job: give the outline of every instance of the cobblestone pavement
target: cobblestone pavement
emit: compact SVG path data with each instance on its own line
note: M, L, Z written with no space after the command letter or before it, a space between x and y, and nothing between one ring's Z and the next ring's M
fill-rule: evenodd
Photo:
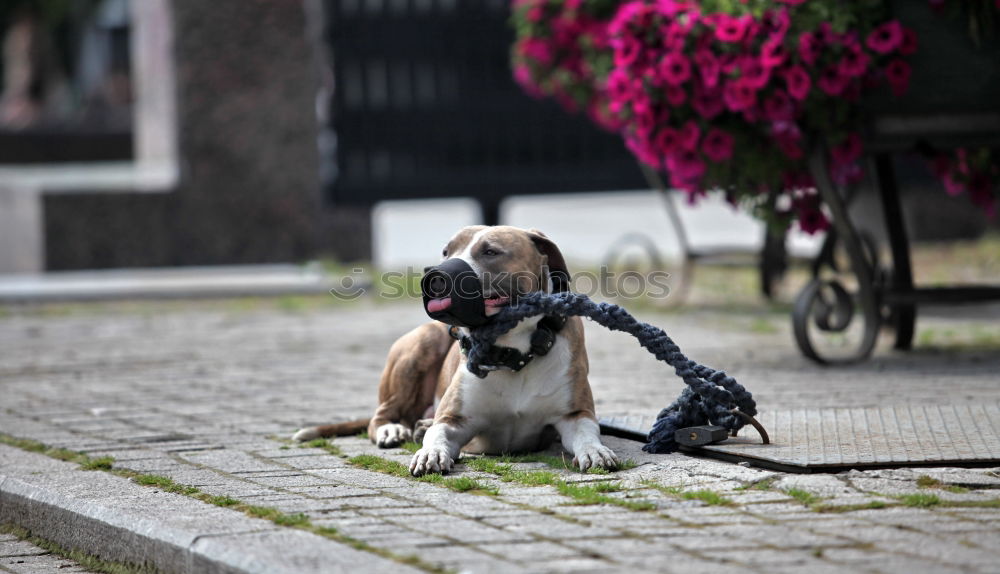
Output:
M57 573L74 574L88 574L92 572L72 560L58 556L25 540L21 540L11 534L0 534L0 572L16 574L53 574Z
M226 301L67 308L65 312L10 310L0 320L0 433L115 459L114 467L165 476L206 493L307 516L314 525L334 527L344 536L440 567L471 572L581 572L585 571L732 572L1000 572L1000 469L904 469L795 476L681 455L645 455L635 442L606 437L606 442L636 466L607 476L556 471L563 487L502 480L495 472L459 464L456 475L476 479L480 492L456 492L440 485L359 468L349 458L368 453L405 464L410 455L402 449L380 451L358 436L336 439L335 449L293 446L286 438L301 425L370 415L384 354L395 337L424 320L418 304L258 304ZM808 363L793 349L785 315L717 310L662 314L647 312L641 317L665 328L689 356L732 374L754 392L762 409L798 406L862 406L898 403L962 403L1000 400L1000 354L996 349L897 353L882 349L872 362L828 370ZM678 394L682 384L627 338L587 324L593 386L600 414L654 413ZM581 495L565 485L599 486L597 504L581 504ZM961 320L931 318L920 324L961 329ZM516 462L515 470L549 469L544 462Z

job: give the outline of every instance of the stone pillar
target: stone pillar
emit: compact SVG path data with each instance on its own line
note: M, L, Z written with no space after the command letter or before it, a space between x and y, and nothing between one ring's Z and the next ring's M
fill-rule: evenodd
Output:
M0 185L0 274L15 273L37 273L42 271L44 266L44 236L42 232L42 215L40 199L35 190Z
M317 82L313 47L308 36L303 1L245 0L238 2L206 2L202 0L170 0L167 14L171 15L176 93L176 146L180 177L176 191L157 195L123 194L57 196L45 197L48 266L52 269L281 262L305 260L336 249L339 241L331 208L323 205L319 179L315 101ZM156 151L156 141L139 132L139 148Z

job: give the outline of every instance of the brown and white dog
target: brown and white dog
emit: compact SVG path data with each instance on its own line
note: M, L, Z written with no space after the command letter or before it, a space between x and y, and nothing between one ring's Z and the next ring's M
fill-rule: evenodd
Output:
M549 353L536 357L518 372L508 369L495 370L482 380L465 368L466 359L445 324L435 321L423 325L402 336L391 346L379 387L379 405L371 419L302 429L293 436L298 440L354 434L366 427L372 441L382 448L394 447L412 438L418 421L433 412L433 421L423 438L423 446L411 459L410 470L413 475L449 471L461 452L497 454L544 449L557 435L582 471L592 467L615 468L619 462L614 452L602 444L588 377L588 365L582 321L572 316L558 333ZM568 274L563 257L556 245L541 232L506 226L474 226L461 229L445 246L442 259L459 258L465 261L481 280L487 316L499 312L499 307L516 301L517 293L552 290L552 272ZM527 319L497 340L496 344L528 353L531 337L542 315Z

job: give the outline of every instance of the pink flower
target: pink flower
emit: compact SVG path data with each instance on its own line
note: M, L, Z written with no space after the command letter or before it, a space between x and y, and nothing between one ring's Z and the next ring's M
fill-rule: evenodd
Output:
M726 82L723 92L723 98L727 108L737 112L753 107L756 103L756 91L744 81L740 80Z
M726 43L736 43L743 40L751 23L751 19L749 16L739 17L734 17L724 13L720 13L715 16L716 22L715 34L717 39Z
M649 146L648 141L633 137L626 137L625 140L626 147L643 163L651 167L660 168L661 166L660 156Z
M955 180L949 173L942 178L942 182L944 185L946 193L952 196L960 195L965 189L964 185L960 182Z
M639 56L642 50L642 46L638 40L630 36L626 36L616 41L614 53L614 65L618 68L625 68L633 64Z
M752 56L747 55L740 58L735 63L734 68L738 68L741 80L754 89L758 90L764 87L767 83L770 77L770 70L761 64L760 60Z
M649 98L644 96L636 99L632 103L632 110L637 132L641 137L647 137L655 128L657 119L653 112Z
M803 158L803 152L799 144L801 140L801 133L796 124L792 122L774 122L771 127L771 135L776 144L783 153L790 159L796 160Z
M798 217L797 221L800 228L803 232L810 235L819 232L824 231L830 227L830 222L824 213L819 209L800 209L797 213Z
M803 62L810 66L814 65L821 51L821 46L815 35L810 32L805 32L799 36L798 45L798 49L799 55Z
M840 145L834 146L831 150L831 158L834 165L842 165L855 162L861 156L862 150L862 141L860 135L856 132L851 132L844 141Z
M678 20L673 20L665 29L662 34L663 38L663 46L668 49L678 51L683 50L688 34L693 25L690 20L684 23Z
M691 103L692 108L702 117L707 120L710 120L722 113L726 109L722 98L717 90L709 90L696 86L696 88Z
M794 98L801 101L807 97L811 87L811 80L807 71L800 66L793 66L786 71L784 75L789 94Z
M672 180L690 183L698 180L704 174L706 167L696 151L689 150L685 150L667 157L667 168L671 172Z
M664 88L664 95L667 101L671 106L676 107L682 106L687 101L687 94L682 87L669 85Z
M690 9L689 2L681 0L656 0L656 10L661 14L668 17L686 11Z
M659 74L668 84L676 86L681 84L688 80L691 76L691 68L689 60L680 53L668 53L661 61L659 67Z
M528 65L519 64L514 67L513 75L515 80L527 93L533 97L541 97L543 94L535 82Z
M767 31L771 34L770 40L782 40L790 27L791 20L788 9L782 8L777 10L768 11L764 13L763 20Z
M781 91L775 91L764 99L763 105L764 117L771 121L787 121L792 119L794 115L794 106L791 100L785 92Z
M681 133L674 129L669 127L664 127L659 130L654 139L654 148L661 155L666 156L674 153L681 148Z
M839 69L835 66L827 66L823 71L817 83L820 89L831 96L838 96L846 89L849 79L848 77L842 75Z
M683 126L680 131L681 145L685 150L697 150L700 137L701 137L701 129L695 121L689 119Z
M625 70L619 68L611 71L608 76L607 81L607 90L610 96L613 101L625 101L630 99L631 95L631 81L628 74Z
M847 47L841 60L838 65L841 76L858 77L864 74L867 70L870 59L859 44L852 44Z
M903 40L903 29L901 25L898 21L893 20L885 23L874 29L869 35L866 40L866 45L872 50L881 54L886 54L899 48Z
M900 59L895 59L886 66L885 71L887 79L893 92L896 97L902 96L908 90L911 73L911 68L908 63Z
M842 35L835 32L829 22L821 22L815 33L817 39L820 45L837 45L842 43L844 39Z
M702 143L702 151L706 157L715 162L722 162L731 158L734 144L734 139L732 135L720 129L712 128L706 135Z
M706 87L713 88L718 84L718 79L721 67L719 61L711 51L707 49L697 50L694 56L695 64L700 72L702 80Z
M766 40L761 49L761 62L767 68L773 68L782 65L788 56L782 38Z
M519 48L522 54L527 58L535 60L543 65L548 65L552 60L552 54L551 47L548 42L537 38L528 38L520 44Z

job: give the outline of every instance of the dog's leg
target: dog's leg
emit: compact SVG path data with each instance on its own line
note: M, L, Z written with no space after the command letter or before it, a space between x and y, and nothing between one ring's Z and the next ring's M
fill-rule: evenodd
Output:
M433 418L419 419L414 426L413 433L413 441L422 445L424 437L427 431L433 423Z
M601 443L600 436L600 427L592 413L586 412L576 412L562 418L554 424L560 435L564 448L575 456L573 461L583 473L593 466L608 469L618 468L619 460L613 451Z
M423 438L423 447L415 453L411 460L410 471L414 476L421 476L425 474L437 472L446 473L451 470L455 460L459 457L461 448L470 441L475 434L466 420L462 417L445 417L435 421L426 432Z
M368 429L370 440L382 449L395 447L411 439L413 435L413 426L423 415L429 406L433 405L435 389L441 366L454 341L448 334L447 328L439 323L428 323L415 329L395 342L390 350L379 386L379 405L370 421Z

